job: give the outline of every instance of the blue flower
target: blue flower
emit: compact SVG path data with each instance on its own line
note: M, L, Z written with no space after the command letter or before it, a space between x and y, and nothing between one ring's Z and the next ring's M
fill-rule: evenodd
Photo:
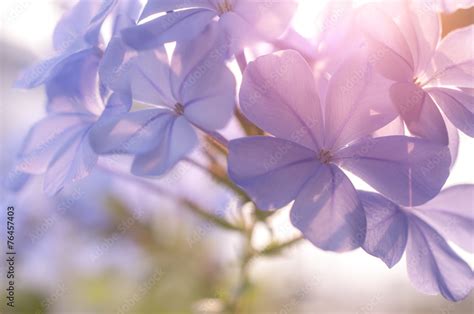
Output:
M447 147L419 139L402 136L393 136L374 138L368 136L394 119L397 114L390 105L385 79L377 75L369 63L367 52L361 51L348 58L331 78L324 104L320 103L311 69L302 57L294 51L284 51L258 58L247 66L240 92L240 105L245 116L263 130L274 136L251 137L234 140L229 143L229 174L232 180L247 192L261 209L278 209L295 200L290 216L292 223L315 245L325 250L346 251L360 246L365 238L365 214L355 188L341 168L348 170L359 176L376 189L401 204L421 204L436 196L448 177L451 158Z
M141 17L143 19L158 13L166 13L166 14L145 23L123 30L123 36L126 43L136 49L141 50L155 48L167 42L187 40L194 38L200 34L213 20L218 19L219 29L225 34L227 39L231 44L229 53L231 54L258 40L273 40L283 33L288 26L297 6L294 0L270 1L240 0L193 0L189 1L169 0L150 0L145 7Z
M21 88L34 88L46 82L54 77L68 63L74 60L83 58L86 55L95 54L97 49L102 49L103 41L101 34L102 24L111 15L113 19L113 32L117 32L124 27L129 27L130 23L125 23L124 20L134 19L136 21L138 17L138 13L141 9L140 1L136 0L106 0L100 1L80 0L73 8L64 15L57 25L54 31L53 44L56 55L53 57L37 64L26 70L16 82L15 86Z
M215 23L209 25L200 38L177 44L170 65L166 51L163 47L138 53L128 50L118 41L109 47L100 70L102 79L109 88L119 94L130 95L137 102L147 105L151 108L123 114L95 127L91 135L91 143L96 152L102 154L130 154L135 155L132 172L137 175L160 175L165 173L195 148L198 142L194 126L206 132L212 131L225 127L232 115L235 102L235 78L225 64L225 55L226 45L222 35L217 28Z
M75 181L87 176L96 163L98 157L89 145L89 133L93 125L100 119L129 110L130 100L113 94L105 107L98 85L98 69L101 53L97 48L90 54L86 54L65 63L60 71L46 85L48 115L32 127L21 149L15 171L38 175L44 173L44 189L47 194L55 194L63 188L65 184Z
M425 204L414 207L406 207L398 205L379 194L359 191L359 198L363 204L367 220L367 232L366 239L362 247L370 254L380 258L390 267L394 266L400 259L406 249L408 273L413 285L422 292L428 294L442 294L447 300L458 301L468 296L473 287L474 277L472 270L467 263L460 258L446 241L451 241L470 252L474 252L474 216L472 211L474 190L474 185L459 185L444 190L436 197Z

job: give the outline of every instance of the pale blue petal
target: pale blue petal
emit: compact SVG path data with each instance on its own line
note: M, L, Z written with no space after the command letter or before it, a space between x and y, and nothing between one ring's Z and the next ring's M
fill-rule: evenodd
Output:
M53 36L53 45L56 51L63 52L74 42L81 39L88 27L95 13L100 5L100 1L80 0L74 7L63 15L55 28Z
M23 88L27 89L37 87L50 79L61 70L63 66L69 62L73 62L76 60L81 58L85 55L90 54L93 49L88 47L84 42L78 41L72 46L68 52L38 63L22 72L20 76L14 85L17 88Z
M103 24L105 20L113 10L116 6L119 0L103 0L100 2L100 6L95 13L95 16L91 20L87 29L84 36L85 36L86 41L93 45L97 45L100 39L100 32ZM95 2L90 0L87 2Z
M419 87L410 82L394 83L390 88L390 93L392 101L403 119L407 127L412 134L433 142L448 146L449 140L447 129L442 116L438 108L429 94Z
M420 205L435 197L440 191L448 176L451 163L449 147L428 142L420 139L401 136L390 136L359 141L342 150L336 154L336 160L341 166L357 175L373 187L396 203L406 206Z
M236 84L235 77L225 64L226 58L226 45L222 33L218 30L217 25L211 24L198 39L177 43L172 59L170 80L174 97L184 106L186 118L203 129L212 130L223 128L230 119L233 113L236 101ZM206 41L206 45L201 44Z
M25 140L22 148L20 152L16 168L19 171L34 174L41 174L46 171L51 161L60 149L64 146L79 132L80 132L94 121L89 115L69 114L54 114L48 116L34 125L31 129Z
M44 192L49 195L53 195L60 191L67 183L71 183L75 181L83 178L88 175L97 162L98 156L91 150L87 137L88 129L83 129L68 140L56 153L50 162L44 178Z
M164 133L168 126L175 117L173 113L167 109L152 109L150 110L143 110L127 113L114 117L101 119L93 128L90 135L90 143L95 152L102 154L141 154L149 152L156 148L163 141Z
M300 144L316 151L322 146L324 137L323 130L323 121L320 102L316 89L314 79L310 67L299 53L290 50L286 50L261 57L250 63L245 71L240 92L240 105L245 116L263 130L272 134L277 137L292 141ZM299 79L295 85L295 78Z
M441 294L447 299L451 301L458 301L467 297L472 289L474 282L473 272L467 263L462 260L449 246L439 233L423 221L415 216L411 216L409 220L409 236L407 248L407 255L408 273L411 281L415 287L423 293L432 295Z
M126 44L137 50L143 50L152 49L169 42L187 40L194 38L203 31L216 15L215 11L199 8L173 12L164 15L145 23L129 28L124 29L122 32L123 39Z
M197 136L194 130L187 120L181 117L170 120L165 130L159 135L163 137L160 141L158 146L152 151L142 155L138 155L134 160L131 170L133 174L143 176L159 176L164 174L170 170L181 160L193 150L197 146L198 142Z
M454 242L467 251L474 253L474 185L467 184L450 187L444 190L432 200L427 203L417 207L423 215L424 219L431 223L442 234L449 240Z
M366 252L379 258L384 261L386 265L390 268L399 262L405 250L408 236L408 221L406 216L399 206L379 194L361 191L358 194L365 211L367 223L367 232L365 241L363 247Z
M362 29L365 34L373 55L372 63L377 67L381 74L390 79L396 81L411 81L415 70L413 57L411 53L409 45L398 27L391 17L384 12L377 4L369 4L360 8L357 20L357 25Z
M321 249L339 252L349 251L359 247L363 244L366 236L366 221L364 211L362 205L359 200L355 188L347 177L340 169L333 165L321 165L316 172L314 172L297 197L290 214L292 224L302 232L305 238Z
M474 26L472 25L466 27L454 30L444 37L437 49L433 60L434 68L432 73L427 73L430 85L447 87L474 88L474 53L473 49L468 49L466 45L472 42L474 34Z
M471 137L474 137L474 95L456 89L436 87L437 88L429 88L428 92L443 111L447 117L458 129Z
M396 110L390 104L390 96L388 92L388 88L392 83L378 74L369 62L369 57L365 49L359 49L344 62L330 79L325 102L325 142L324 146L329 149L337 149L346 145L354 140L367 136L396 118L397 114Z
M256 203L258 207L263 210L278 209L294 200L303 186L320 165L314 152L293 142L282 139L270 137L249 137L230 141L229 147L228 169L230 178L238 185L243 188Z
M60 71L49 81L46 84L46 93L48 98L47 105L48 112L61 113L61 112L76 113L88 113L97 116L103 111L104 107L103 101L99 93L97 72L101 53L98 49L91 49L90 53L80 55L64 64Z
M204 8L213 9L215 8L209 0L188 0L184 1L168 0L148 0L148 1L142 12L140 19L143 19L147 17L158 13L167 12L179 9L194 8Z

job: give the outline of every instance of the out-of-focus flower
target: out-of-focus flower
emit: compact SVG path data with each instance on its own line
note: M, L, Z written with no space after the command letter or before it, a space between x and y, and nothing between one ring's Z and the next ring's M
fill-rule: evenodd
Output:
M358 24L364 32L373 54L373 62L381 73L394 82L390 89L391 97L407 127L412 134L443 144L448 144L448 132L443 118L437 106L439 106L451 122L460 130L470 136L474 136L474 98L472 91L474 80L474 57L472 49L466 49L465 44L472 41L474 30L473 25L452 32L440 41L440 24L438 15L418 1L406 1L390 5L380 5L370 4L360 8L358 15Z
M34 88L44 83L53 78L67 63L81 58L86 55L95 54L97 49L102 49L104 46L104 39L101 33L102 26L108 17L112 17L112 32L117 32L123 27L131 25L124 23L124 20L132 20L136 21L141 8L141 4L139 0L106 0L100 1L80 0L73 8L64 15L55 28L53 38L53 44L56 55L52 58L48 59L37 64L26 70L16 82L16 87L25 88Z
M359 197L363 204L367 219L367 235L363 248L369 253L381 259L390 267L394 266L400 259L406 249L407 256L408 273L413 284L420 291L427 294L442 294L447 300L458 301L468 296L473 287L474 281L474 275L469 265L460 258L446 241L451 241L470 252L474 252L473 238L474 234L474 216L472 211L474 190L474 185L459 185L444 190L437 197L425 204L415 207L403 207L392 202L379 194L359 191Z
M32 127L21 149L16 167L17 171L36 175L44 173L44 189L47 194L56 194L66 183L75 181L86 176L96 163L98 157L90 147L88 137L91 127L98 121L100 116L105 120L108 116L129 110L130 102L122 98L111 96L105 109L102 97L99 92L98 77L97 72L101 53L97 48L94 53L82 55L64 64L60 72L55 75L46 85L48 115Z
M198 39L177 43L170 66L166 51L163 47L138 53L131 56L119 45L110 48L108 59L104 61L101 71L102 77L110 77L104 80L116 92L122 94L131 94L134 100L146 104L151 105L154 109L140 110L124 114L96 127L92 133L91 140L95 151L101 154L129 154L136 155L132 168L133 173L139 175L161 175L170 169L180 160L194 149L198 142L194 126L205 131L213 131L224 127L232 116L235 100L235 78L226 66L224 61L226 45L216 24L212 23Z
M419 139L401 136L366 138L370 134L395 118L396 112L392 106L388 105L389 97L385 79L378 76L368 61L367 53L362 50L345 61L330 81L325 104L321 105L310 68L301 56L293 51L285 51L262 57L249 64L243 79L240 95L240 102L244 115L259 127L276 137L252 137L234 140L229 143L229 176L247 192L261 209L272 209L279 208L296 199L290 215L293 224L315 245L325 250L344 251L358 247L365 239L365 216L355 188L339 166L346 168L362 178L382 193L402 204L421 204L434 197L439 192L449 173L450 157L448 148ZM426 163L436 155L436 165L428 170Z
M198 36L213 20L218 19L219 30L225 33L227 39L231 44L230 53L237 52L247 45L259 40L273 40L283 33L289 24L296 8L296 2L292 0L279 0L275 1L257 0L190 0L186 1L172 0L150 0L145 7L141 17L143 19L158 13L167 13L162 16L134 27L126 29L122 32L125 42L132 47L139 50L154 48L168 42L188 40Z

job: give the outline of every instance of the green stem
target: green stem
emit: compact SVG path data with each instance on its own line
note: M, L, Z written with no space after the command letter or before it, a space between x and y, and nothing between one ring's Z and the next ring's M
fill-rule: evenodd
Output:
M253 234L255 229L256 221L254 218L249 227L245 229L244 238L244 245L240 263L239 268L239 282L231 299L227 307L228 311L231 313L241 313L242 300L250 285L250 281L248 273L248 269L250 261L256 256L256 252L252 246L252 242Z
M299 236L295 238L282 243L272 243L270 244L265 248L259 252L259 255L273 256L278 254L282 252L285 249L292 246L301 241L304 239L302 236Z

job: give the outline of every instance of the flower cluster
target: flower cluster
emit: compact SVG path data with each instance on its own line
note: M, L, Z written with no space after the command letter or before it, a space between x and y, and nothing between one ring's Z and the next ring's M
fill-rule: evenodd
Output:
M473 2L410 0L385 2L373 1L359 6L348 1L328 9L315 49L291 28L291 21L298 4L297 0L148 0L144 6L137 0L80 1L60 21L54 33L54 46L58 55L27 70L17 82L17 86L30 88L45 84L48 116L33 126L21 150L16 172L44 176L44 190L49 194L56 194L66 185L84 177L107 155L125 155L133 157L130 172L137 176L164 176L180 161L187 158L200 144L210 139L227 156L228 176L262 211L274 211L291 204L290 222L315 246L324 250L343 252L361 247L391 267L397 263L406 249L409 275L414 285L425 294L440 294L452 301L462 300L471 292L474 280L472 269L450 248L449 240L472 253L474 230L473 198L474 185L461 185L442 190L457 155L458 130L474 137L474 83L473 26L457 29L441 39L438 10L452 11L459 6L470 6ZM379 193L358 191L347 175L347 171L361 178ZM240 121L239 137L230 141L218 131ZM242 78L230 70L233 63L240 65Z

